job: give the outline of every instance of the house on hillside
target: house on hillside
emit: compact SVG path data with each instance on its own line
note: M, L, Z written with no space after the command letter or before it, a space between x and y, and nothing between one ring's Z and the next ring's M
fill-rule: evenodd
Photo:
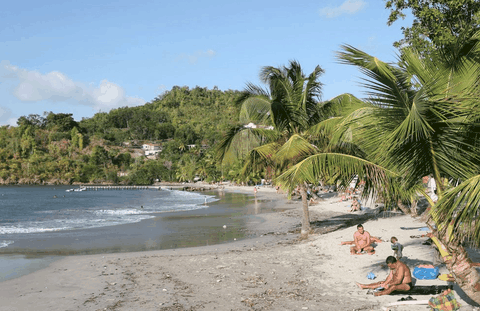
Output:
M144 150L145 156L155 156L162 151L162 150L159 144L146 143L142 145L142 149Z
M244 124L244 128L260 128L264 129L273 130L274 128L273 126L257 125L251 122L249 124L245 125Z

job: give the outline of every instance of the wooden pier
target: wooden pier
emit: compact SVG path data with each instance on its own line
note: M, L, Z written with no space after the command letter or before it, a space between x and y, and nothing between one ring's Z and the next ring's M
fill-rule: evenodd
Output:
M82 188L89 191L108 190L161 190L161 187L157 186L84 186L80 188Z

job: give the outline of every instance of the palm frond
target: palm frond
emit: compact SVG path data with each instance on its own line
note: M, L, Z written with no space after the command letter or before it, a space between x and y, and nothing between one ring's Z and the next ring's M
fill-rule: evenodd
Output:
M257 96L253 97L250 97L244 100L240 112L240 123L247 124L251 122L258 124L266 125L269 122L267 121L270 117L271 111L271 103L268 97L262 96Z
M281 164L285 163L287 161L296 162L308 156L318 152L317 148L315 147L308 141L299 135L295 134L290 137L286 143L282 145L276 153L274 157L275 161Z
M410 106L410 99L413 95L411 88L411 84L408 75L397 67L391 65L383 62L372 56L348 45L342 46L343 51L337 53L337 59L342 63L357 66L361 72L365 74L370 79L365 79L363 84L367 90L367 94L372 98L372 102L381 107L404 108Z
M278 140L279 134L277 131L265 128L248 128L244 126L233 126L226 134L222 140L217 144L215 152L217 159L221 162L225 160L228 156L231 158L237 158L239 154L246 154L253 148L257 147L262 144ZM233 154L234 150L238 155Z
M337 175L346 180L350 180L357 176L361 180L367 181L366 187L372 189L377 188L381 188L388 183L389 178L397 176L395 172L391 171L372 162L354 156L335 153L323 153L316 154L305 159L289 169L277 178L276 182L286 189L292 189L297 185L304 182L315 183L327 176L332 176Z
M366 103L360 100L351 94L346 93L335 97L329 100L322 103L320 109L319 109L323 119L332 117L343 116L349 115L349 114L358 109L366 106Z
M275 141L271 143L267 144L251 149L246 158L244 164L242 171L242 175L247 175L253 172L264 169L269 165L273 165L273 157L277 151L280 146Z
M450 224L453 226L453 238L462 241L465 239L472 239L478 245L480 245L480 174L466 180L456 187L446 191L444 195L436 204L431 213L438 227L442 229L443 234L447 234L447 229Z

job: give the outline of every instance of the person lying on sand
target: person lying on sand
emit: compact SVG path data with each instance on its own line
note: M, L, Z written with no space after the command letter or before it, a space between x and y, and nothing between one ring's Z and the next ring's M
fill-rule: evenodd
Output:
M409 291L413 286L412 282L412 278L410 270L406 264L400 261L398 261L392 256L387 256L386 263L391 270L389 275L384 282L378 282L370 284L361 284L356 281L356 285L361 289L374 289L383 286L384 290L375 293L374 296L388 295L394 291Z
M366 231L364 231L363 225L359 224L358 226L357 224L357 232L354 233L354 239L355 245L351 247L350 251L352 255L358 254L362 254L362 251L366 251L369 255L372 255L376 252L371 244L372 242L370 234Z

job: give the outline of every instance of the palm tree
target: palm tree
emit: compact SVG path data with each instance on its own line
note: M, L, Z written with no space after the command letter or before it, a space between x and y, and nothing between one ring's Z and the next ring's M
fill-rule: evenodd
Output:
M463 290L476 302L480 303L480 278L461 243L468 238L480 245L480 225L478 221L480 198L480 176L478 176L479 150L478 146L480 111L478 98L480 65L479 59L480 49L477 36L454 51L445 51L439 54L441 58L433 59L422 58L413 49L403 49L399 65L387 64L351 46L344 46L338 56L341 62L356 66L367 75L364 85L368 90L369 106L355 111L341 123L333 144L350 139L366 156L362 158L336 154L317 154L305 159L279 177L279 181L291 187L298 182L318 179L326 173L348 176L356 173L367 180L367 189L394 194L403 199L411 197L423 176L430 175L436 180L439 200L436 204L424 193L431 205L429 213L434 224L439 228L435 235L442 247L446 248L452 257L447 260L447 266ZM443 178L457 182L464 182L450 190L443 189Z
M239 102L241 103L240 120L241 125L233 127L217 148L217 154L222 161L235 157L245 158L244 174L247 175L251 171L261 170L268 166L286 166L290 162L294 162L302 156L298 154L287 161L276 162L274 157L278 150L293 136L300 136L310 127L320 121L319 107L318 103L320 98L322 85L318 80L324 70L318 65L310 75L305 76L299 63L295 61L290 61L288 66L279 68L268 66L261 69L260 76L261 81L268 85L268 90L250 83L247 86ZM302 183L301 189L304 212L302 224L302 235L308 234L310 228L307 198L305 188Z
M290 61L289 65L279 68L268 66L263 68L260 73L260 78L262 82L268 85L268 90L252 84L248 84L241 99L240 125L233 127L217 148L217 153L222 162L231 158L245 158L243 173L247 176L250 171L260 171L269 165L275 171L282 171L306 157L317 152L319 148L326 145L326 132L316 128L320 122L331 123L336 120L328 119L345 111L347 106L360 103L352 96L343 96L324 103L320 103L322 84L318 81L323 71L320 66L315 67L314 71L307 76L303 72L299 63L295 61ZM296 185L300 190L303 206L303 216L301 233L302 237L306 237L310 230L310 225L306 184L302 182ZM323 126L323 130L328 129L327 125Z

